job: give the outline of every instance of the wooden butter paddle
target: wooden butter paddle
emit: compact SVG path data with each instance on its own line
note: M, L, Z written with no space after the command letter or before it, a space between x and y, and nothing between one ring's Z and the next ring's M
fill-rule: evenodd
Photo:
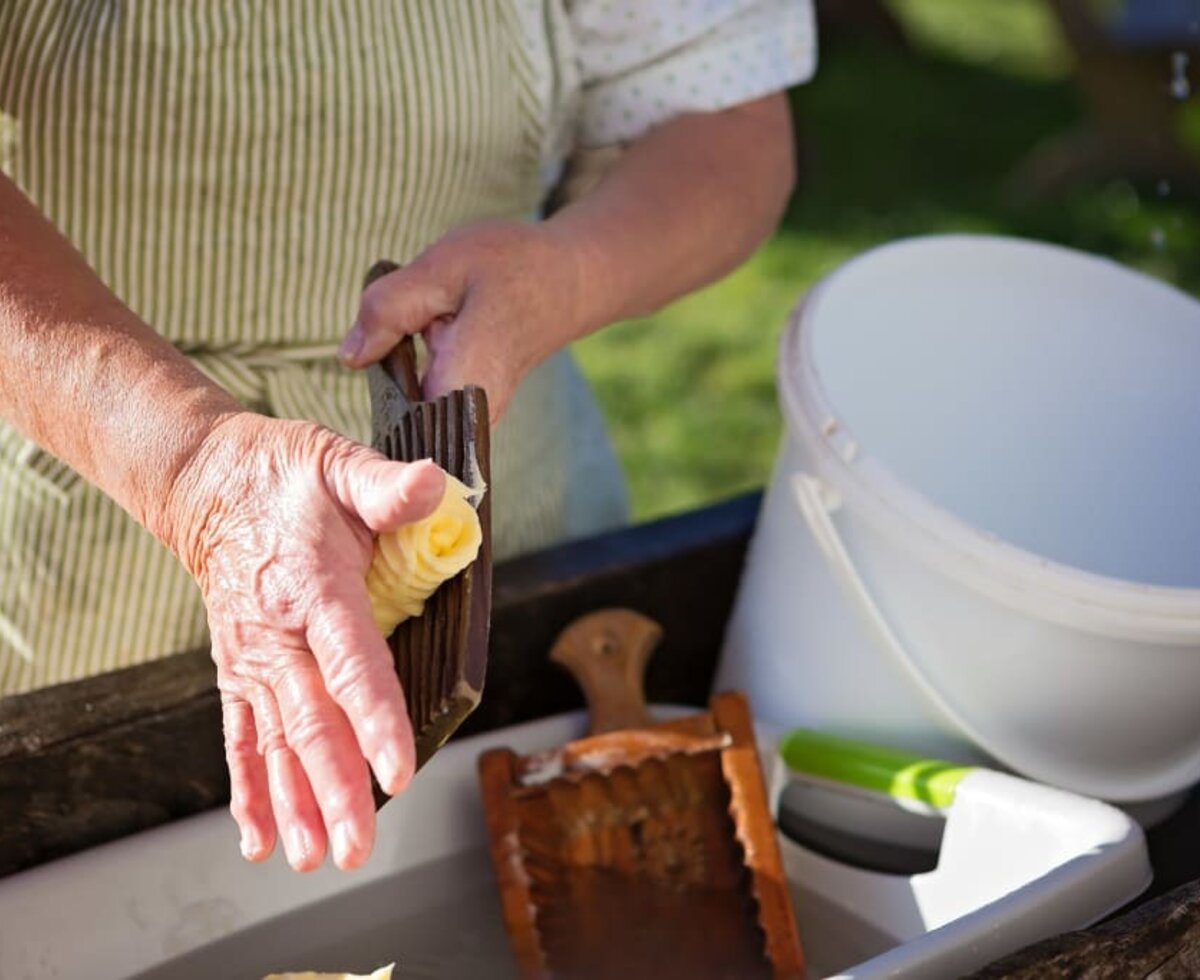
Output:
M416 743L416 767L420 769L480 702L485 679L490 622L492 553L490 518L490 492L484 490L475 501L482 532L482 543L476 560L455 577L442 584L427 601L422 615L402 621L388 641L405 695ZM472 385L430 401L423 400L413 337L407 335L383 361L367 368L372 410L372 446L391 459L406 461L430 459L469 487L490 486L490 438L487 399L483 389ZM399 268L397 264L382 259L367 272L363 289L379 278ZM388 799L376 788L377 806Z
M709 711L655 723L646 712L642 692L643 670L661 629L631 609L596 611L570 625L559 637L550 656L573 673L588 699L592 727L588 736L552 750L523 757L501 747L480 755L479 770L492 858L507 931L523 977L601 980L644 976L656 980L803 978L804 963L746 700L734 692L712 697Z

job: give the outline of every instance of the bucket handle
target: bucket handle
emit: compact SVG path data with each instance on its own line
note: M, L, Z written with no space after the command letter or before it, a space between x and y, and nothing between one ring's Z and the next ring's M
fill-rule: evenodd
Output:
M1012 767L1012 762L1005 758L1006 754L994 750L987 739L955 709L929 681L893 629L864 582L846 548L841 535L832 521L830 512L840 505L827 502L831 494L821 479L799 471L792 476L791 484L797 502L809 529L846 595L858 609L884 649L904 671L930 705L944 720L969 738L980 748L1001 763Z

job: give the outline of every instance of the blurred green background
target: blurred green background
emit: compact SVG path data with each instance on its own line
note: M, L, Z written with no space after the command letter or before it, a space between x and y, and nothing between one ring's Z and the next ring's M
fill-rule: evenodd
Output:
M1196 196L1154 159L1095 151L1087 133L1107 120L1105 82L1128 68L1130 81L1117 91L1118 115L1141 90L1148 108L1174 113L1163 125L1182 119L1196 136L1196 102L1177 90L1174 107L1168 86L1178 66L1171 43L1107 48L1103 39L1072 38L1061 19L1072 0L828 0L819 8L821 61L814 81L791 92L801 169L798 191L777 234L734 275L648 318L616 325L576 345L577 354L600 399L630 484L636 521L698 506L767 483L782 427L773 383L777 341L789 311L814 279L874 243L916 234L962 229L1034 237L1108 255L1195 292L1200 292L1200 213ZM1135 138L1153 126L1146 109L1133 107ZM1088 73L1102 82L1097 94ZM1120 118L1111 124L1121 141Z

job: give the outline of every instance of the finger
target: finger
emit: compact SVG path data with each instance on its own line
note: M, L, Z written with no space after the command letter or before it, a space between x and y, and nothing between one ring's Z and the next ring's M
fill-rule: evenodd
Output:
M274 692L264 684L253 684L248 688L246 696L253 709L258 739L258 754L263 759L268 783L268 797L278 835L282 837L288 862L297 870L306 871L319 866L324 856L326 839L323 821L304 772L289 746L280 707Z
M494 341L499 334L486 319L481 304L468 302L455 320L448 324L434 326L425 335L429 345L430 357L422 382L425 398L434 399L471 385L481 387L487 395L490 423L494 426L503 415L516 384L533 365L518 357L516 350Z
M346 716L330 697L315 660L306 659L292 665L276 688L289 746L301 764L320 813L320 828L304 827L306 831L328 835L336 865L344 869L359 867L369 855L374 838L375 812L368 768Z
M381 788L391 796L401 792L411 779L415 768L415 751L412 728L402 690L390 651L372 618L364 584L355 582L338 596L338 600L316 608L310 616L306 637L329 693L344 713L357 739L361 754L369 761Z
M266 859L275 847L276 827L270 803L270 793L265 761L258 751L257 734L252 708L248 702L231 695L222 695L222 708L226 758L230 775L231 795L230 811L239 827L241 838L241 852L247 860L256 862Z
M261 683L253 683L247 687L245 698L253 709L255 729L257 734L257 752L264 760L273 749L286 745L286 737L277 702L271 689Z
M348 510L358 515L373 532L378 533L394 530L403 524L422 519L434 511L442 499L445 487L445 472L430 460L407 463L388 460L380 454L363 447L356 448L335 458L327 474L327 480L336 499Z
M458 305L466 283L456 266L443 261L419 260L413 264L382 277L369 286L362 294L357 319L339 350L339 357L350 367L363 367L384 357L405 335L419 332L439 317L453 315Z
M319 867L324 858L326 847L326 837L320 811L308 778L296 755L287 745L273 747L265 758L270 787L272 807L276 823L279 828L288 862L297 871L310 871Z

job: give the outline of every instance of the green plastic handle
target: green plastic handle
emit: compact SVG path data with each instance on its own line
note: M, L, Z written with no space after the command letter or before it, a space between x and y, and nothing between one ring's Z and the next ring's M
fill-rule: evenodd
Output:
M915 756L899 750L869 744L806 729L796 729L783 736L780 747L781 756L791 771L845 784L895 798L917 801L945 811L953 802L957 786L975 767Z

